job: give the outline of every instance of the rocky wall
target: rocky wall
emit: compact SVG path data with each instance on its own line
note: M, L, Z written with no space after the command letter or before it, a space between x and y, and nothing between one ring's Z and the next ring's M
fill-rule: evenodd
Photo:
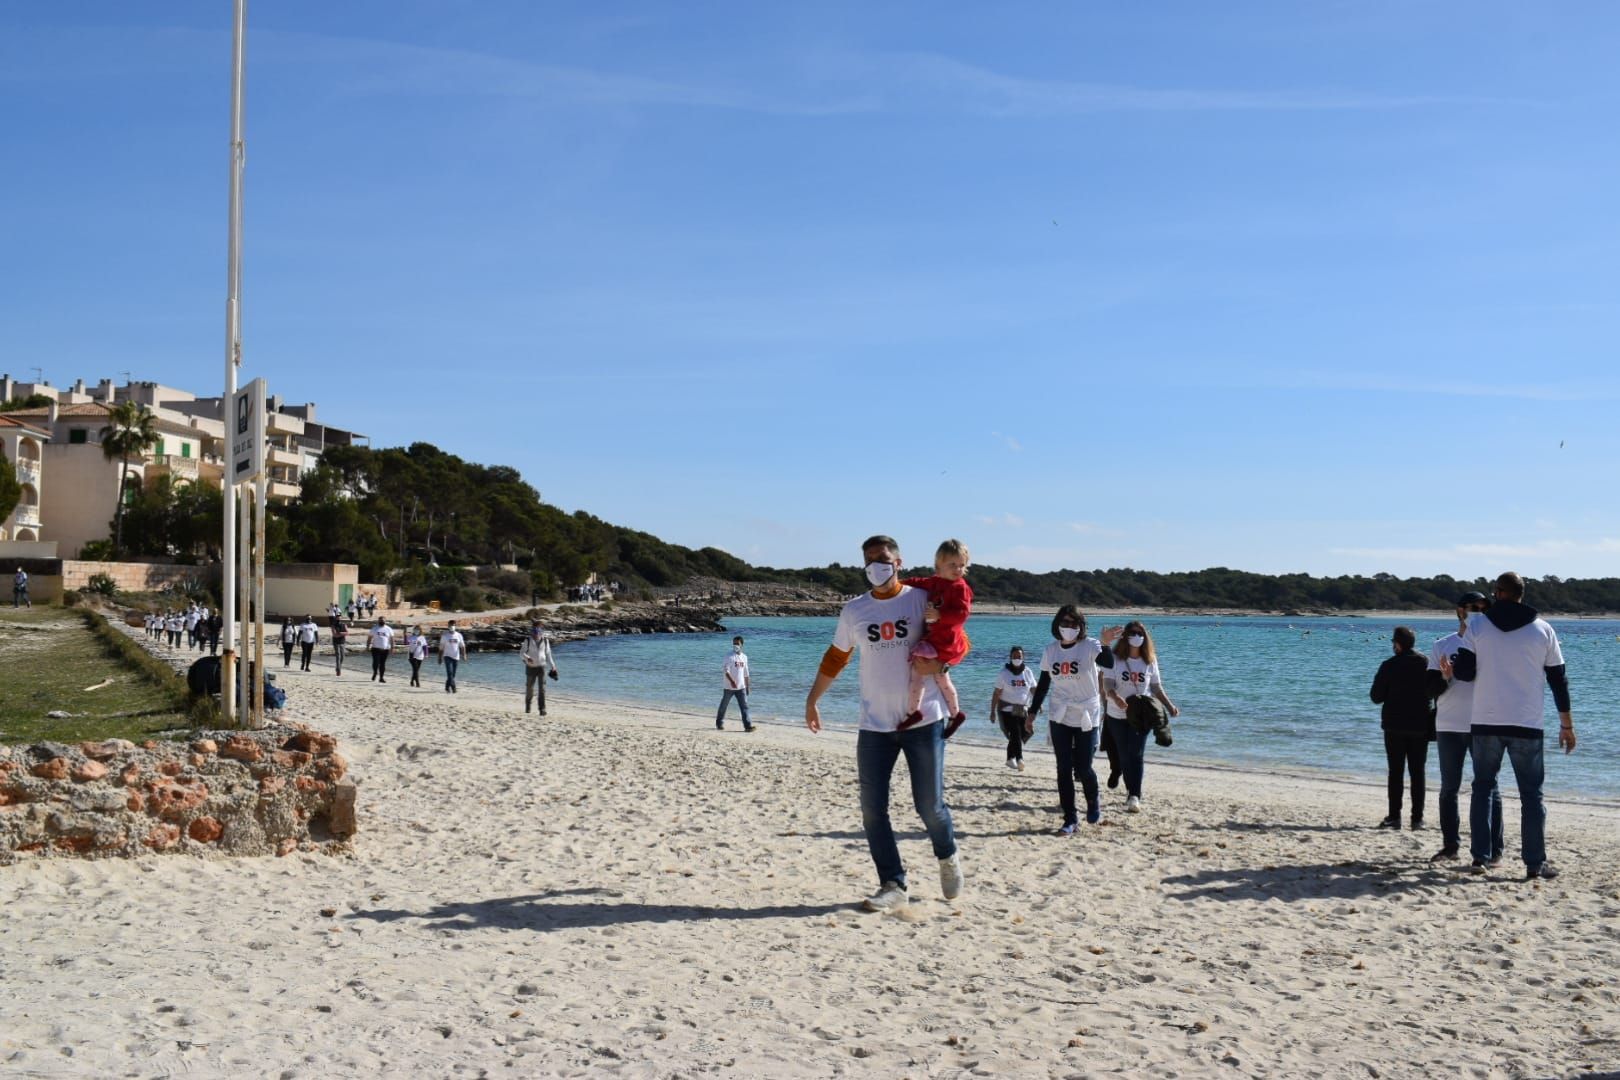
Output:
M132 856L147 852L196 854L261 855L344 849L355 831L356 788L333 737L294 725L253 731L202 732L188 743L149 741L139 746L120 738L70 746L46 741L28 746L0 746L0 863L10 862L21 853L91 857Z

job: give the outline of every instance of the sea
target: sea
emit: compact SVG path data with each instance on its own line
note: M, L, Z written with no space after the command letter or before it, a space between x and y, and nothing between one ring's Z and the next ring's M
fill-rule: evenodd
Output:
M1386 768L1377 708L1368 694L1396 625L1411 625L1423 651L1456 628L1456 620L1358 617L1189 616L1148 618L1165 684L1182 713L1173 723L1173 747L1148 745L1148 763L1167 760L1304 773L1313 771L1382 781ZM733 634L744 635L754 680L750 706L756 723L802 725L804 699L835 628L833 617L751 617L725 620L725 633L608 636L556 645L561 692L589 698L657 706L712 725L722 686L721 665ZM1620 619L1554 619L1569 673L1578 746L1569 756L1556 748L1557 717L1547 693L1546 794L1551 797L1620 804ZM998 671L1011 645L1023 645L1033 665L1050 639L1050 612L1033 615L975 615L967 626L974 648L953 675L969 721L955 738L974 743L1005 745L989 721L989 700ZM515 654L479 654L464 670L463 681L522 692L522 664ZM852 663L820 702L827 728L853 730L857 727L857 671ZM1047 751L1043 720L1025 753ZM1436 757L1429 754L1430 802L1439 786ZM733 702L727 727L741 728ZM1094 618L1089 631L1095 636L1105 624Z

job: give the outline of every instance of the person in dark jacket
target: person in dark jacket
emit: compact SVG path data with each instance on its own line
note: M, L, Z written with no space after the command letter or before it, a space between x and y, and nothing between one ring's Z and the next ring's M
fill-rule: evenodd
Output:
M1382 663L1375 677L1370 694L1373 703L1381 705L1381 721L1388 764L1388 816L1378 824L1380 828L1400 829L1403 788L1403 768L1409 774L1412 799L1411 828L1422 828L1424 810L1426 758L1433 725L1431 710L1432 688L1427 674L1428 658L1415 651L1416 636L1411 627L1397 626L1392 635L1393 655Z

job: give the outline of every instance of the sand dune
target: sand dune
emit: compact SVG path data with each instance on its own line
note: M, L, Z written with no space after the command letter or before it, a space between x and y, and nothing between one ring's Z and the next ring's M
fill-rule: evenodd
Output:
M1376 833L1381 786L1149 764L1147 813L1125 816L1122 793L1109 793L1110 821L1060 840L1049 756L1011 774L993 750L953 747L947 773L969 887L954 903L940 900L932 855L909 806L895 805L914 901L898 915L862 914L853 904L875 884L858 821L852 739L788 726L716 733L709 719L553 697L549 718L526 717L510 692L409 690L403 670L379 687L356 664L348 675L283 673L295 718L337 734L362 786L355 856L204 860L153 856L135 862L34 859L0 870L0 1063L9 1075L572 1075L907 1076L998 1075L1574 1075L1620 1069L1620 828L1613 808L1553 804L1548 835L1560 880L1526 885L1515 862L1485 880L1427 866L1438 832Z

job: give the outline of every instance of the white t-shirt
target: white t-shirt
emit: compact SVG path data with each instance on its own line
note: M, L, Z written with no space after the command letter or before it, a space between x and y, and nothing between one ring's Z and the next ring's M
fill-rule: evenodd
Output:
M844 604L833 640L834 648L859 651L860 729L887 733L896 731L907 713L910 683L909 652L925 632L926 591L903 586L896 596L881 600L867 592ZM933 679L926 681L921 705L922 727L943 720L946 712Z
M372 626L368 634L368 648L387 650L391 650L395 631L390 625Z
M167 630L172 633L178 633L183 629L184 625L183 619L177 615L169 618L166 625Z
M749 671L749 662L745 653L731 652L725 659L723 666L723 673L730 681L724 683L724 689L746 690L748 685Z
M1038 680L1038 673L1026 664L1016 675L1004 665L998 673L996 687L1000 692L999 702L1004 705L1028 706Z
M318 637L318 626L312 621L306 621L298 626L298 639L301 644L311 644L315 643Z
M1087 731L1097 726L1101 714L1096 659L1104 649L1097 639L1086 637L1067 647L1056 641L1048 644L1042 654L1039 671L1052 677L1045 704L1049 709L1049 719L1053 722Z
M1453 679L1448 682L1448 688L1437 700L1436 731L1461 734L1470 732L1472 706L1474 695L1474 683ZM1461 633L1454 633L1436 641L1429 654L1429 671L1440 671L1440 659L1444 657L1451 661L1464 643Z
M1101 669L1105 681L1112 692L1128 702L1128 698L1141 694L1150 694L1159 683L1159 673L1156 663L1149 663L1139 658L1121 658L1116 656L1113 669ZM1127 713L1111 700L1105 700L1106 714L1117 719L1125 719Z
M1473 651L1478 659L1470 727L1507 726L1539 730L1544 728L1546 681L1545 669L1565 664L1554 629L1541 617L1514 631L1503 632L1490 622L1486 612L1470 616L1462 644Z
M412 636L408 634L406 638L406 645L409 657L416 660L425 660L429 650L429 640L425 634Z
M466 654L466 646L464 637L459 630L448 630L440 634L439 643L439 651L443 659L458 660L464 659Z

